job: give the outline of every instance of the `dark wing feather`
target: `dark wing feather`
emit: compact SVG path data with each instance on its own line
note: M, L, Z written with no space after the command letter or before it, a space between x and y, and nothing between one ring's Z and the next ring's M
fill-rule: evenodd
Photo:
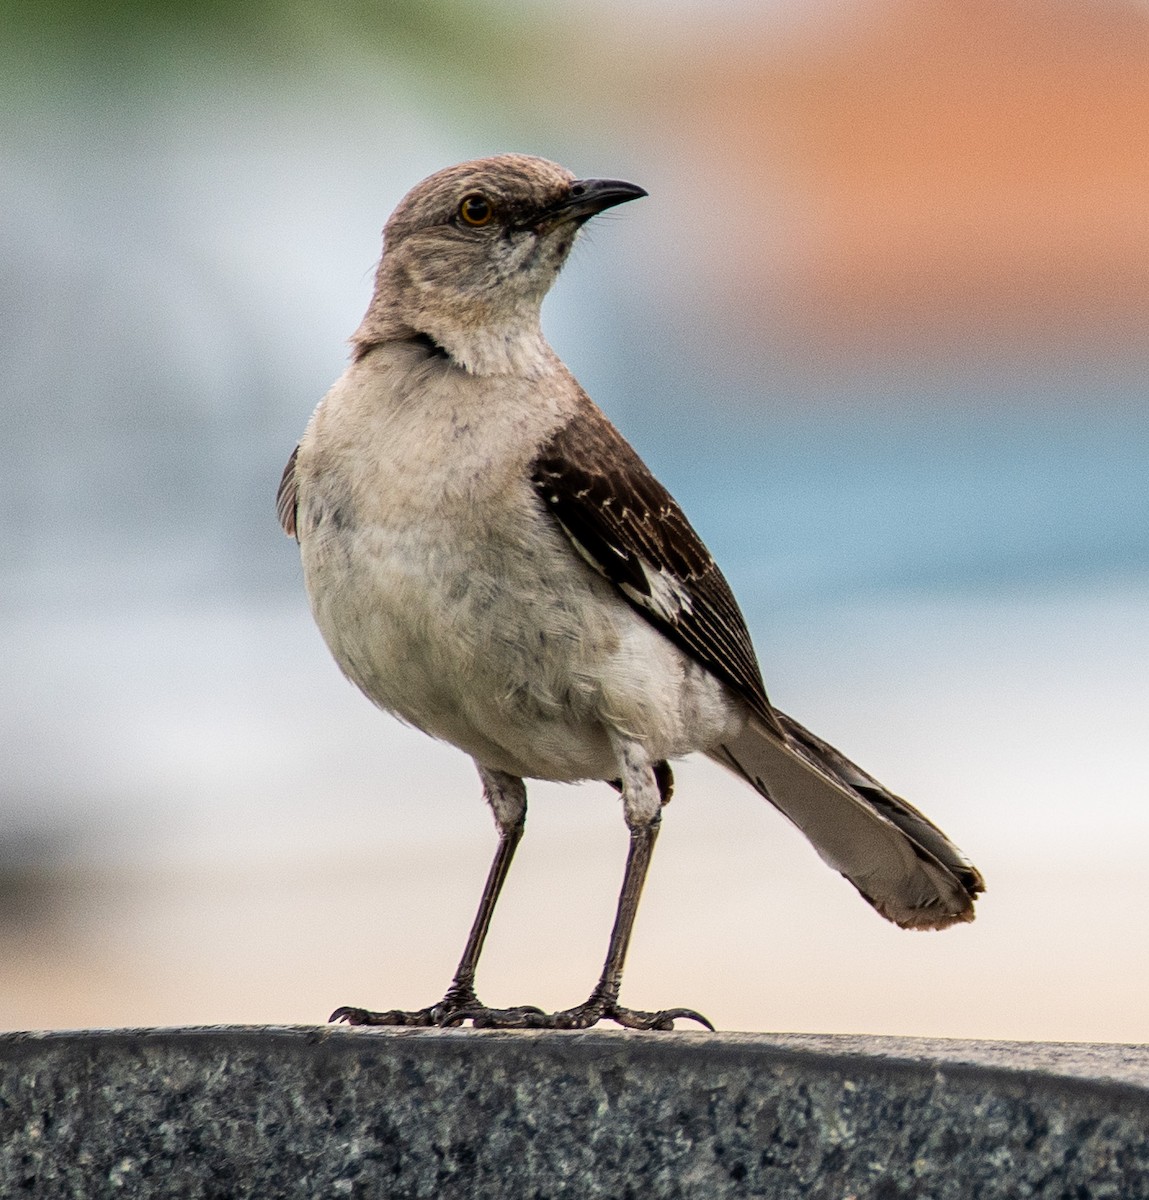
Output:
M674 499L656 479L628 443L589 402L547 442L532 466L532 481L538 495L582 557L615 586L632 607L694 659L704 665L744 698L770 728L783 735L765 692L752 643L736 601L719 568Z
M298 538L296 523L297 509L297 489L295 477L295 469L299 446L293 451L285 467L277 492L276 503L278 519L285 532L289 536Z

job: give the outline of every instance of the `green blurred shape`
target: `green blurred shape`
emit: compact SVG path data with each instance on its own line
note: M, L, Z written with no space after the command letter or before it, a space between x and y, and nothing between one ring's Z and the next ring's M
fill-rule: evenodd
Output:
M7 0L0 0L0 59L19 68L69 63L116 78L164 70L165 63L205 57L232 68L238 58L257 70L325 64L346 44L402 65L421 82L453 89L469 80L496 77L513 91L525 90L544 73L552 26L539 7L499 3L494 0L330 0L326 3L283 0Z

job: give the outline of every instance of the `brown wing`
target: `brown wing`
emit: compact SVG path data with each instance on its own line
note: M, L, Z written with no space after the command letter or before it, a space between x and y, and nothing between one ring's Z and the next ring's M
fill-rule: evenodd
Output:
M533 465L532 480L537 493L581 556L616 587L631 606L679 647L726 682L781 736L781 731L767 697L750 637L734 596L714 560L672 496L660 484L631 447L598 410L589 407L582 410L543 447Z
M295 469L299 446L293 451L286 465L277 491L276 504L278 519L286 534L298 540L296 524L297 500L297 490L295 476Z

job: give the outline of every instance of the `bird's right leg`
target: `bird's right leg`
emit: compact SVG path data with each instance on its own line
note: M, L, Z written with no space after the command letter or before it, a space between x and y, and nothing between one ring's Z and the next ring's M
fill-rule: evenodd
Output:
M515 851L524 831L527 802L525 784L521 778L479 766L485 798L492 810L499 833L499 842L486 880L478 909L462 957L446 995L438 1004L416 1011L392 1010L378 1012L352 1007L339 1007L328 1020L355 1025L422 1026L444 1026L456 1024L489 1011L478 999L474 989L475 973L496 903L507 875ZM538 1013L542 1011L531 1006L512 1011L516 1014Z

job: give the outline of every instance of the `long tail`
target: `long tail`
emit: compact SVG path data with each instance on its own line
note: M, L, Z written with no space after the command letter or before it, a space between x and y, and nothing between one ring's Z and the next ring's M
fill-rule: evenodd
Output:
M821 858L845 876L877 911L903 928L938 929L974 919L974 899L985 887L980 873L933 823L835 750L784 713L775 712L787 737L784 741L753 717L739 737L710 750L710 756L748 781L808 836Z

